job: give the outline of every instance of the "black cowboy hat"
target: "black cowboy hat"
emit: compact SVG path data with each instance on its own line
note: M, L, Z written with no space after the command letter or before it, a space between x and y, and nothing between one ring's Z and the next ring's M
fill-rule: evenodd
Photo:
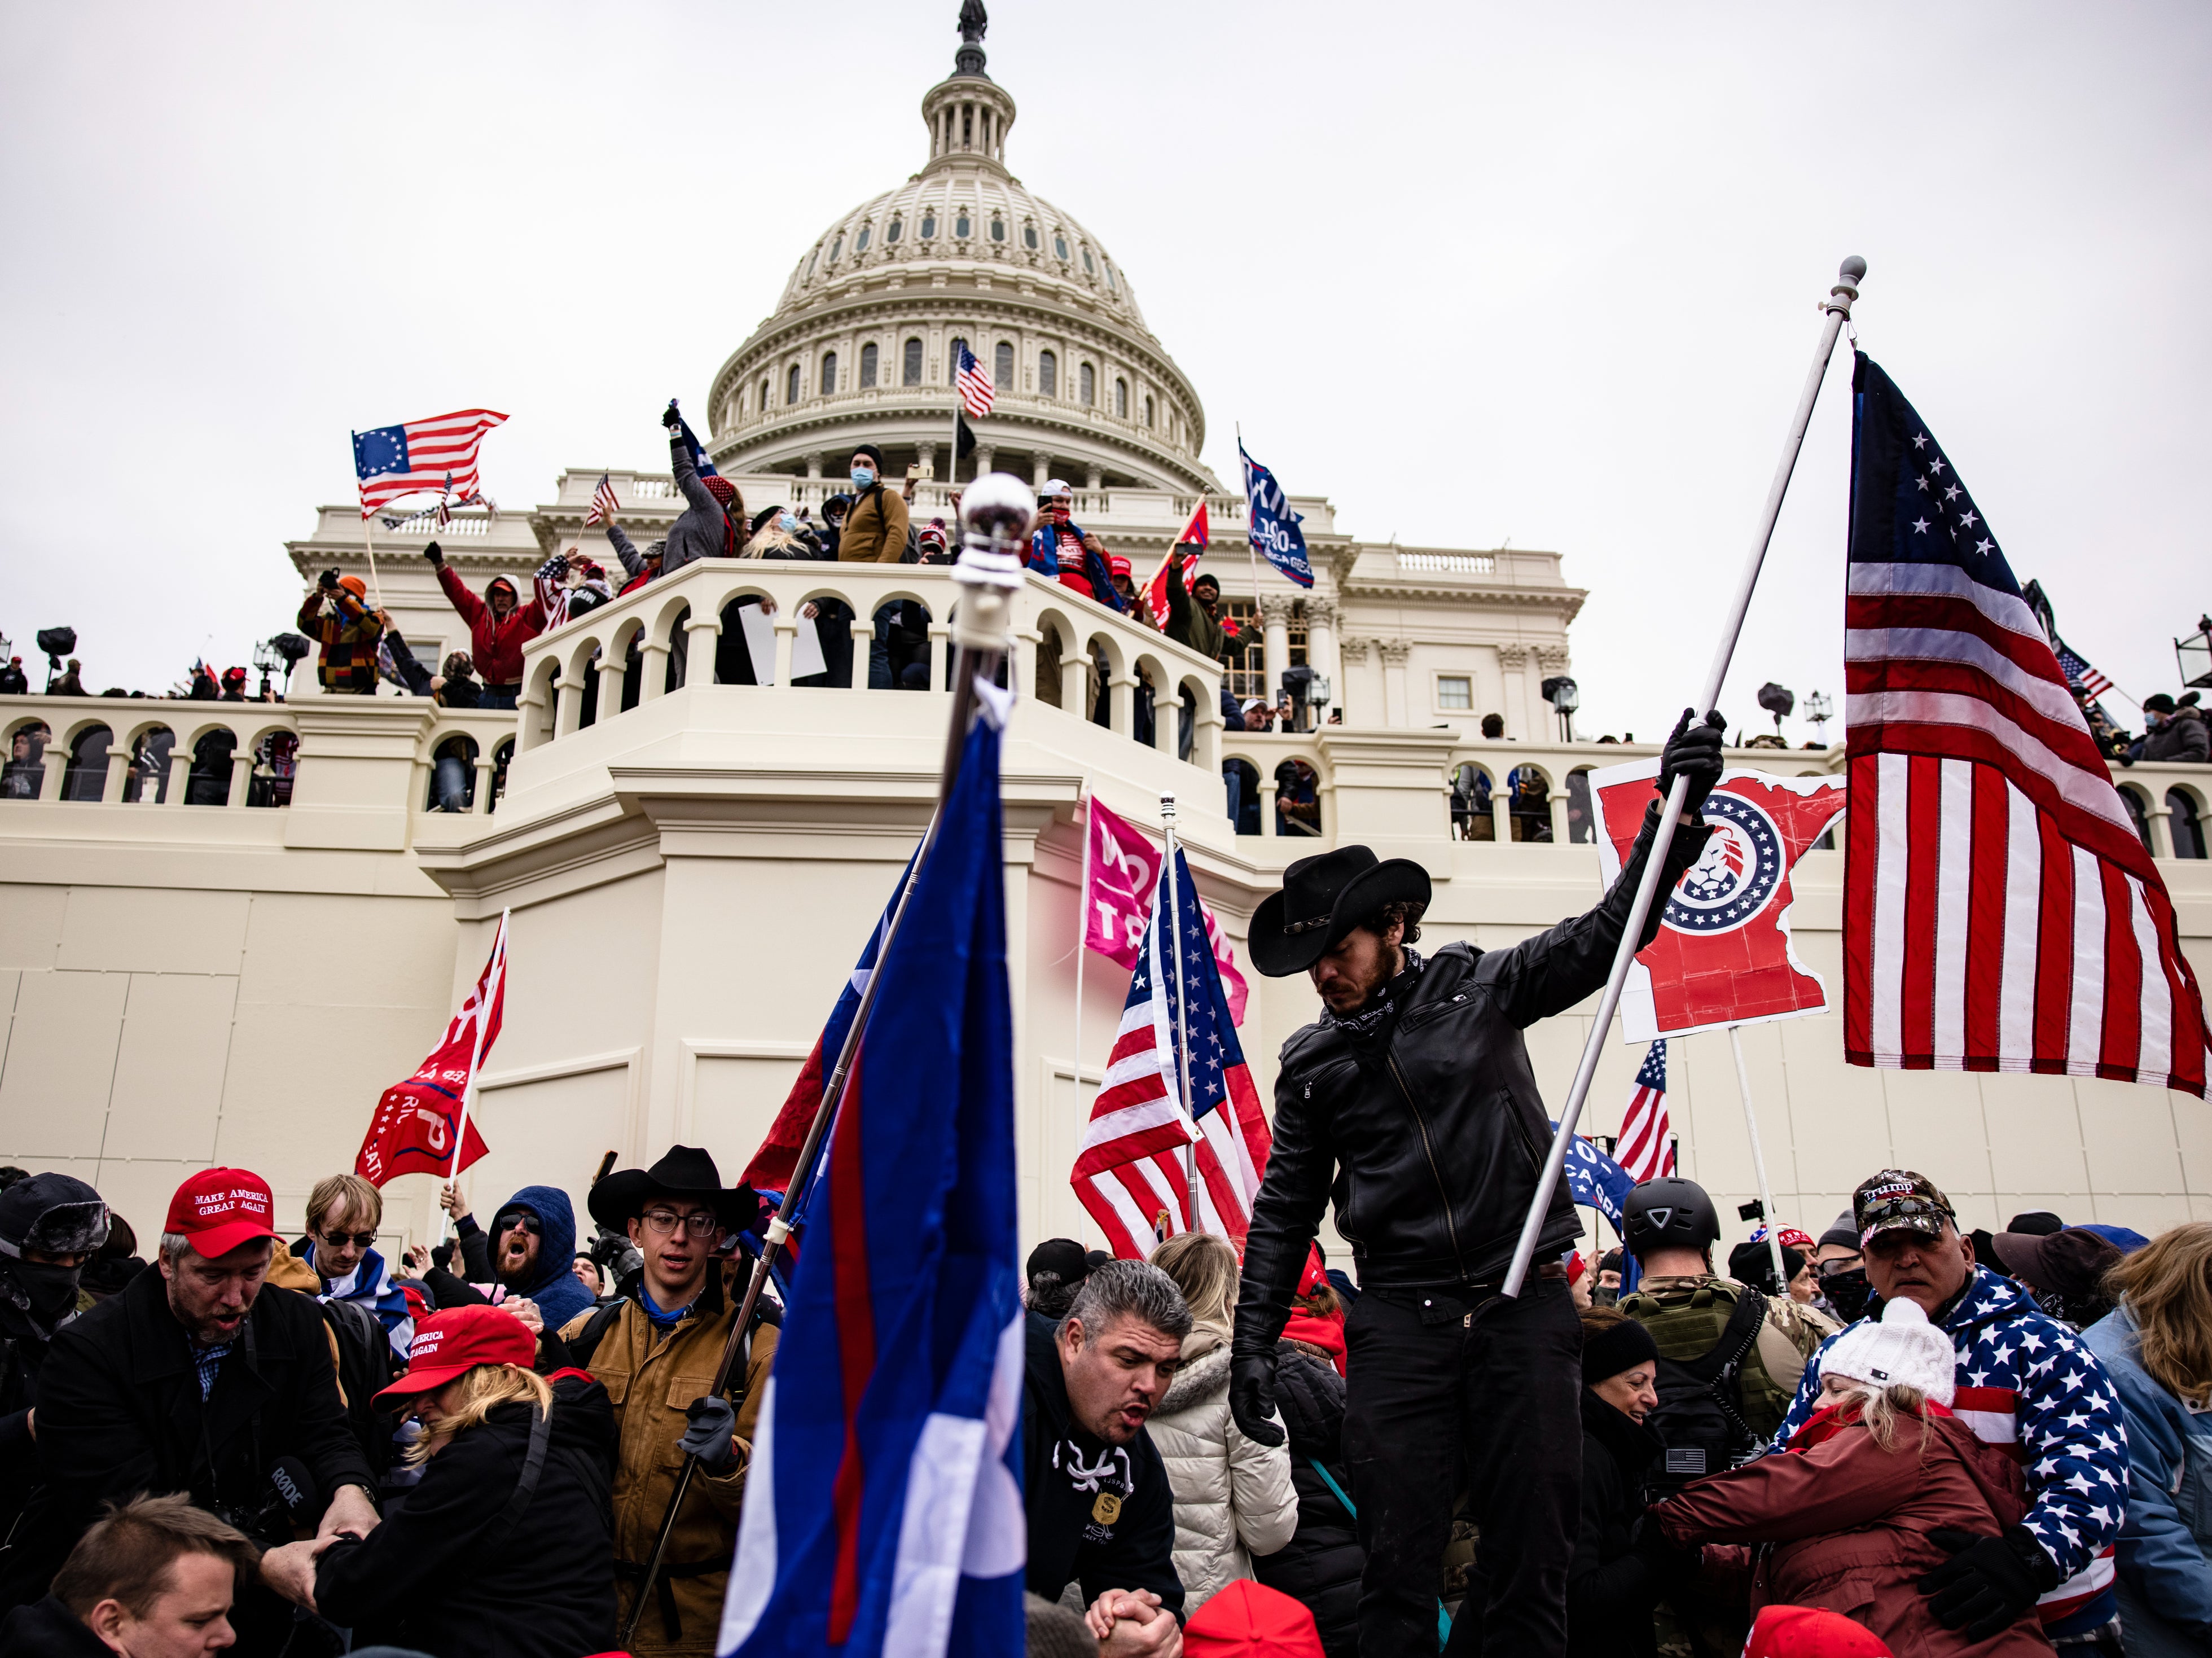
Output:
M655 1197L710 1200L723 1227L732 1230L752 1225L759 1218L759 1199L750 1187L725 1187L711 1155L702 1148L675 1145L648 1169L620 1169L596 1181L588 1192L587 1208L594 1221L619 1232L628 1219L641 1215L647 1202Z
M1251 958L1260 973L1270 977L1286 977L1305 970L1381 907L1392 902L1428 904L1431 895L1431 879L1424 866L1410 859L1378 860L1369 847L1355 845L1297 860L1285 869L1284 890L1263 900L1252 917L1249 937Z

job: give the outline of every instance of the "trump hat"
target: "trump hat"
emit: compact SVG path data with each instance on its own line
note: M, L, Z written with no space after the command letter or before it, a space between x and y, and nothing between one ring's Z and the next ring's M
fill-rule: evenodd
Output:
M269 1184L257 1175L240 1169L216 1167L188 1177L174 1192L163 1231L185 1236L198 1254L211 1260L257 1239L277 1237L272 1224L273 1200Z
M537 1353L537 1339L517 1316L501 1308L486 1304L473 1304L436 1312L419 1322L409 1347L409 1370L375 1395L379 1401L434 1391L479 1365L501 1363L529 1368Z

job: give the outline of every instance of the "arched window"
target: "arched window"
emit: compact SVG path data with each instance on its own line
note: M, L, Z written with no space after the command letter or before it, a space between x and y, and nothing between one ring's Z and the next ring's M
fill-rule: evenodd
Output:
M2151 842L2145 801L2133 788L2121 787L2118 792L2129 813L2135 831L2147 851L2150 849Z
M1095 375L1093 367L1088 363L1079 365L1079 396L1080 404L1087 408L1095 404Z
M834 394L836 389L837 357L835 351L824 353L822 361L819 385L819 394L825 397Z
M1126 380L1117 377L1115 381L1115 403L1114 412L1116 417L1126 420L1128 416L1128 390Z
M1147 394L1143 400L1143 420L1145 426L1148 428L1153 428L1155 424L1154 402L1152 397Z
M822 248L817 245L811 254L807 267L806 275L810 278L814 275L820 261L822 253Z
M967 346L963 337L953 337L949 344L945 363L948 386L957 382L960 356Z
M1006 239L1005 222L995 215L991 221L990 230L990 239L995 242L1003 242Z
M1064 262L1068 258L1068 249L1065 236L1056 232L1054 238L1054 248L1056 258Z
M1109 290L1118 294L1118 285L1113 268L1109 264L1105 270L1105 276Z
M1086 246L1082 250L1081 255L1084 270L1087 275L1096 275L1096 270L1091 252Z
M1237 835L1255 835L1261 834L1260 772L1249 761L1233 757L1223 761L1222 768L1230 816Z
M877 383L879 364L879 348L873 342L864 344L860 355L860 386L865 388L873 388Z
M994 355L994 380L996 389L1011 390L1014 384L1014 350L1011 343L1000 342L995 347Z
M112 732L106 725L94 726L80 734L71 750L60 797L64 800L99 802L103 796L108 752L112 741Z
M834 264L838 258L842 251L843 238L841 232L833 240L829 257L830 263Z
M801 372L798 364L790 365L788 372L786 401L787 404L797 404L800 396Z
M897 243L902 238L903 228L902 219L895 215L888 226L885 238L887 246Z
M2185 790L2177 787L2169 789L2165 798L2171 814L2167 822L2176 858L2203 859L2208 856L2204 826L2193 798Z
M923 352L922 343L918 337L910 337L904 343L902 355L902 385L908 386L919 386L922 382Z
M960 240L966 240L971 235L971 222L968 210L963 208L957 213L955 223L955 237Z
M1024 242L1025 246L1033 252L1039 247L1038 234L1033 223L1024 227Z
M1057 363L1055 353L1045 349L1039 354L1037 372L1039 395L1048 397L1055 396L1057 392Z
M864 252L868 246L871 239L872 227L864 225L858 233L855 242L855 253Z
M764 375L759 384L758 392L757 408L759 412L764 416L769 405L770 390L770 381Z
M920 228L920 239L925 241L932 240L937 234L937 222L933 211L926 211L921 220Z

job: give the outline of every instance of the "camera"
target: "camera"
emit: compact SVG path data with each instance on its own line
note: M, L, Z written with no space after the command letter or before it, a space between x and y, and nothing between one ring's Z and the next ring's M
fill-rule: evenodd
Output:
M322 572L318 578L318 586L324 591L331 591L337 587L339 580L339 572L334 568Z
M263 1547L280 1546L295 1540L304 1532L311 1534L323 1507L314 1478L300 1458L284 1455L270 1464L258 1505L216 1502L209 1505L216 1515Z

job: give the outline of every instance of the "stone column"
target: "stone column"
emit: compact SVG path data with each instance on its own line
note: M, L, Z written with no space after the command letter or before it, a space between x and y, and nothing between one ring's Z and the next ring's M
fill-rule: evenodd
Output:
M1502 706L1498 711L1504 716L1507 737L1540 739L1544 733L1540 726L1532 732L1527 726L1527 671L1533 652L1527 645L1506 644L1497 647L1503 678Z
M571 676L564 674L557 686L554 735L556 739L574 732L580 726L583 692L583 678L581 675Z
M819 452L807 452L803 458L806 469L806 477L811 479L820 479L823 475L823 455Z
M1549 796L1548 804L1553 839L1554 844L1564 845L1570 843L1569 801L1565 780L1564 774Z
M103 804L115 804L122 801L131 756L129 750L118 742L112 742L106 760L100 799Z
M994 470L994 447L990 445L979 443L972 453L976 470L975 476L979 478Z
M1288 595L1269 592L1256 595L1256 605L1262 626L1266 666L1266 696L1271 705L1280 697L1282 673L1289 667L1288 625L1293 602Z
M917 445L917 457L921 468L933 480L935 477L934 460L937 446L933 442L921 442Z
M1109 683L1110 730L1127 738L1133 736L1133 703L1135 692L1139 683L1133 668L1112 677Z
M1304 602L1309 635L1308 654L1309 663L1318 675L1329 679L1333 701L1340 706L1343 689L1340 682L1340 665L1338 659L1334 629L1337 613L1335 603L1329 598L1309 596Z
M1536 670L1529 682L1534 700L1531 710L1532 716L1540 722L1537 728L1549 737L1558 731L1558 715L1541 692L1542 679L1567 674L1570 658L1565 647L1540 647L1534 653Z
M69 758L68 750L50 740L40 757L46 773L41 780L39 799L46 801L60 800ZM178 773L173 756L172 779L189 772L191 756L188 750L182 757L185 773Z
M2145 814L2151 854L2154 859L2169 859L2175 856L2171 829L2172 809L2166 805L2162 795L2154 795Z
M489 815L492 811L496 766L495 757L489 751L480 751L475 762L476 782L471 811L476 815Z
M1060 708L1080 720L1090 718L1089 678L1091 669L1090 657L1079 647L1069 650L1063 655L1060 670Z
M848 626L853 646L853 659L849 676L849 689L862 690L868 689L870 648L874 638L873 622L857 616Z
M1041 495L1044 485L1052 474L1052 459L1049 454L1038 451L1032 455L1033 477L1032 488L1035 492Z
M660 697L665 691L668 661L671 653L671 647L664 642L647 642L642 648L643 663L641 672L640 704Z
M1334 686L1336 708L1346 711L1346 721L1351 718L1352 692L1347 680L1350 668L1357 665L1362 671L1363 681L1362 689L1371 695L1372 687L1366 683L1372 641L1364 636L1346 635L1337 641L1338 667L1340 674L1346 677ZM1363 703L1358 710L1369 723L1376 723L1377 708Z
M799 620L795 607L780 607L774 620L775 646L774 684L780 688L790 687L793 678L793 659Z
M227 807L234 809L244 808L247 804L253 758L252 750L241 749L234 752L231 762L231 774L226 804Z
M1270 774L1262 771L1257 790L1260 801L1261 834L1263 838L1275 839L1279 833L1276 813L1276 802L1279 786Z
M1103 488L1103 468L1094 465L1086 467L1085 477L1085 487L1088 491L1096 493Z
M1401 728L1411 726L1407 666L1411 648L1410 642L1401 640L1383 641L1381 645L1384 674L1386 723L1392 727Z
M602 659L597 678L593 711L594 724L603 724L619 714L629 655L627 649L619 661L611 657Z
M713 684L714 678L715 641L722 630L719 616L702 619L694 616L683 623L687 636L683 689L687 689L695 684Z

